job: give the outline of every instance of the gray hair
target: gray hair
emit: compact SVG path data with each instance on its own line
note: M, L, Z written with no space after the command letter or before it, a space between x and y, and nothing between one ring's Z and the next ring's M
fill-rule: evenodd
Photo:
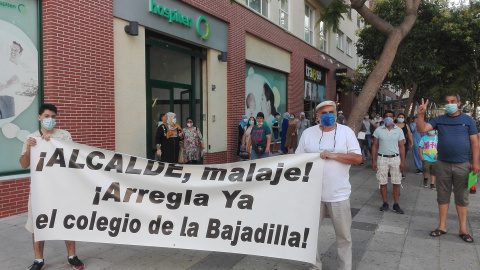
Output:
M446 94L444 98L445 100L447 97L454 96L457 98L457 102L460 102L461 100L459 95L458 94L454 94L453 93L449 94Z

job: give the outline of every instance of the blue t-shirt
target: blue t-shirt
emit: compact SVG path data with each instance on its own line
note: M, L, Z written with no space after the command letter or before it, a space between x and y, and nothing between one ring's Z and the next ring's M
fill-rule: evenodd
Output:
M478 133L476 126L473 120L469 115L462 114L452 117L447 115L443 115L432 119L429 123L433 128L438 130L438 160L450 162L469 162L470 146L470 136Z
M427 135L426 135L421 138L421 139L418 145L418 146L423 148L423 149L422 153L425 160L431 162L436 162L435 156L436 156L438 152L437 153L438 138L437 136L431 137Z
M274 134L278 135L279 131L278 127L279 127L277 119L273 119L272 122L272 128L273 134ZM273 128L273 127L277 127L278 128Z
M251 131L251 139L252 143L257 145L259 144L265 146L267 145L267 138L266 136L271 134L271 131L269 127L265 125L263 125L260 127L254 125Z

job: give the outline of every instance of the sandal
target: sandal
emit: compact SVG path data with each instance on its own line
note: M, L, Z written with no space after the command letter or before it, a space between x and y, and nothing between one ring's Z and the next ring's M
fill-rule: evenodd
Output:
M468 234L461 234L459 236L461 237L459 238L463 238L461 239L468 243L473 243L474 241L472 237Z
M433 231L431 231L430 236L434 237L438 237L442 235L447 233L448 232L441 230L437 229Z

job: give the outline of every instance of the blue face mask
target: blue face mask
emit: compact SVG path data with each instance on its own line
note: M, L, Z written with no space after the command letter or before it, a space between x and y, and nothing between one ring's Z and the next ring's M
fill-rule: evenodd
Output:
M445 106L446 112L449 114L455 114L453 113L457 112L458 109L457 104L448 104L446 105Z
M404 123L404 118L399 118L398 117L397 122L402 123Z
M242 120L246 123L248 122L248 119L246 118Z
M428 131L428 135L432 136L437 134L436 133L433 129L432 131Z
M254 121L250 120L249 123L249 125L254 125Z
M56 122L54 118L46 118L42 120L42 126L47 130L52 130L56 124Z
M389 126L393 124L393 118L389 117L388 117L384 119L385 125L386 126L388 127Z
M177 120L176 119L172 119L172 123L175 124L177 123Z
M321 114L321 124L326 127L330 127L334 125L336 120L336 118L335 114L331 113Z

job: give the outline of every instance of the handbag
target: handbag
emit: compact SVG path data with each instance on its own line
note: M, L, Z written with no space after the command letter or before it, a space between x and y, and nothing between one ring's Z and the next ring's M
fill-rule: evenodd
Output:
M246 152L246 148L242 146L240 149L239 154L240 158L244 160L248 160L249 159L249 155L247 151Z
M254 143L254 149L255 153L259 156L263 155L265 153L266 147L263 145L259 144L255 145Z

